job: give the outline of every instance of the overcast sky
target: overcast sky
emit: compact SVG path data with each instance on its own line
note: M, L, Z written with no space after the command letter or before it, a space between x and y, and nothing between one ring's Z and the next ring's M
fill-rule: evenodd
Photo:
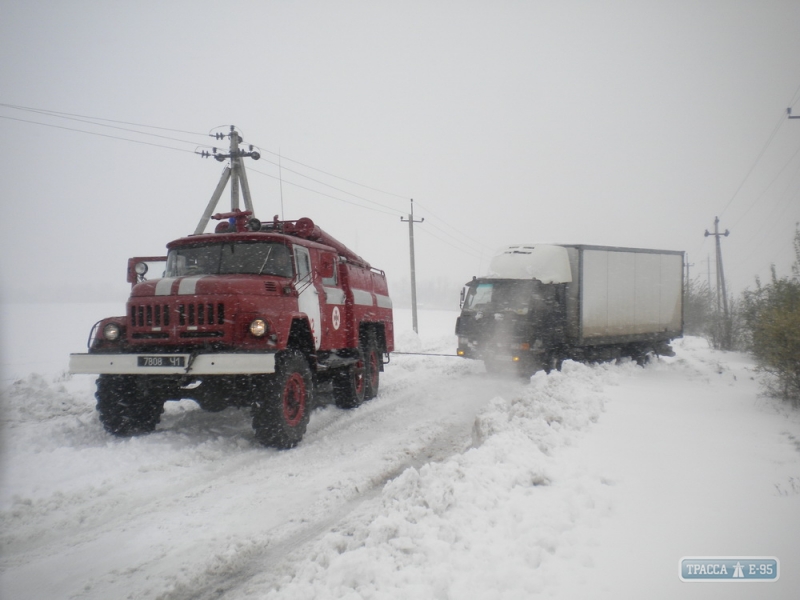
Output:
M287 220L307 216L386 273L395 290L408 278L408 227L399 220L415 200L417 256L418 282L441 277L453 282L454 300L463 282L484 270L493 251L506 243L565 242L686 250L694 274L706 274L714 243L702 235L718 215L731 234L722 241L725 270L734 291L742 290L776 263L779 274L789 274L794 226L800 218L800 121L785 118L789 105L800 115L800 4L797 0L558 2L185 1L0 1L0 203L0 293L5 301L86 298L126 301L125 264L129 256L162 254L167 241L193 232L224 167L192 152L217 143L208 134L235 125L264 158L247 163L257 216L265 220L282 211ZM219 208L229 208L227 191Z

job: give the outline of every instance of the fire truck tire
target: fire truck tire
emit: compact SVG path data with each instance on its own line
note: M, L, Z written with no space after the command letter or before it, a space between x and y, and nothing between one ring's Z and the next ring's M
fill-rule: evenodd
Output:
M342 369L334 375L332 382L333 386L333 395L336 406L343 409L350 409L355 408L361 405L365 399L367 372L366 374L364 355L360 352L358 360L355 364Z
M381 356L378 351L378 347L374 337L370 336L364 352L366 373L365 376L365 385L364 400L370 400L378 395L380 379Z
M252 406L252 424L256 439L263 445L280 449L287 449L296 446L304 436L309 420L310 412L313 406L313 379L307 360L300 351L290 350L278 356L276 360L276 372L274 376L262 379L262 385L255 386L258 395Z
M106 430L113 435L124 437L148 433L154 431L164 410L164 397L147 389L146 382L136 376L100 375L97 381L96 406L100 420Z

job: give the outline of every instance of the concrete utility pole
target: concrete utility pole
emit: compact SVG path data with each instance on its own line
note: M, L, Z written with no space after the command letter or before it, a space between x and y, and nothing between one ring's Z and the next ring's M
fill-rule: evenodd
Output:
M415 260L414 243L413 224L416 222L420 223L424 222L424 218L418 221L415 221L413 215L413 199L411 199L411 207L408 219L401 217L401 221L409 223L410 257L411 290L412 304L412 323L413 329L417 334L418 332L417 307L415 273Z
M688 253L685 255L686 261L685 265L686 269L686 284L685 288L687 292L689 291L691 286L690 271L690 267L695 265L694 263L690 263Z
M710 233L706 229L704 237L715 236L716 254L716 270L717 292L717 311L719 314L720 306L720 291L722 296L722 302L724 310L724 327L722 345L724 349L730 348L730 321L727 296L723 268L720 241L721 236L727 237L730 232L726 229L724 233L719 233L719 218L715 216L714 229L714 233Z
M229 158L231 159L231 165L225 167L219 182L195 231L195 235L202 234L229 180L231 180L231 211L239 210L239 194L240 188L244 199L246 210L253 212L253 208L249 186L244 165L241 159L248 156L256 160L260 160L260 154L250 146L250 151L239 150L239 144L242 140L234 126L230 126L230 134L218 133L214 134L215 139L230 138L230 150L228 154L222 154L214 147L211 153L204 151L199 154L205 158L211 156L221 162Z

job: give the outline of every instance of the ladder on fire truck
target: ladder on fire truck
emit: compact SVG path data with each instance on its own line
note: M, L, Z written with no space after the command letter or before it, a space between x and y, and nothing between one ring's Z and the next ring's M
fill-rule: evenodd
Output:
M254 211L245 168L242 159L246 156L259 161L260 153L249 146L249 151L240 149L239 145L243 140L232 124L228 134L217 132L212 136L220 140L226 137L230 139L229 153L219 152L217 148L212 148L212 152L204 151L198 154L205 158L212 156L219 162L230 159L230 164L225 167L219 182L193 234L198 235L203 233L220 199L223 192L229 181L231 182L231 212L239 212L239 202L240 188L244 200L245 208L252 215Z

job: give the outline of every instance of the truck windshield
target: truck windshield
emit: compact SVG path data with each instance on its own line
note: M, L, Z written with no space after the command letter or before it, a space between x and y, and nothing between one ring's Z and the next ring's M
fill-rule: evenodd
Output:
M232 243L228 242L176 248L169 251L166 266L165 277L176 277L198 275L255 274L272 275L284 277L293 277L293 271L290 250L284 244L263 242Z
M512 280L510 281L482 282L470 287L464 305L464 309L474 309L487 308L491 305L495 309L505 310L526 311L530 307L533 300L540 299L539 286L536 282L529 280Z

